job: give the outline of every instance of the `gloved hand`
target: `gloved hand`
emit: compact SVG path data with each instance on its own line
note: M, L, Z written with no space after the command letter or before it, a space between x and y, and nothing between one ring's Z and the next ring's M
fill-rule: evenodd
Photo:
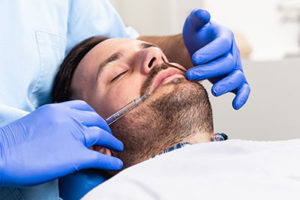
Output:
M93 145L96 145L119 151L123 151L123 144L112 135L110 129L106 123L89 105L82 101L71 101L57 104L51 104L43 106L26 116L0 129L0 186L27 186L37 184L48 181L85 168L94 168L110 170L117 170L121 169L123 165L122 161L114 157L109 156L87 149Z
M186 46L192 59L192 61L195 66L186 72L186 76L188 80L197 81L207 79L214 84L212 88L212 94L215 96L219 96L229 92L235 93L236 95L233 101L233 109L240 109L246 102L250 93L250 88L243 71L240 58L239 50L235 42L233 33L225 27L219 25L214 22L210 21L210 15L207 11L199 9L195 9L186 20L183 30L183 38Z

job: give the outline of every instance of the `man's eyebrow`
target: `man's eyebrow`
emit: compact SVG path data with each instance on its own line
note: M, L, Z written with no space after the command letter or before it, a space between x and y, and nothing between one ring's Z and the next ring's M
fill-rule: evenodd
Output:
M114 61L120 58L123 54L122 52L117 52L113 54L103 62L100 64L99 69L100 70L106 65L109 63ZM152 47L157 47L159 46L150 43L146 43L144 42L140 44L140 46L143 50L144 49Z
M104 67L109 63L119 59L121 56L122 58L123 53L119 51L120 52L117 52L113 54L99 65L97 74L96 78L97 78Z
M154 44L148 43L143 42L143 43L140 44L140 46L143 50L144 49L152 47L155 47L160 48L158 46Z
M103 62L100 64L99 68L102 68L109 63L119 59L123 54L123 53L119 51L120 52L117 52L113 54Z

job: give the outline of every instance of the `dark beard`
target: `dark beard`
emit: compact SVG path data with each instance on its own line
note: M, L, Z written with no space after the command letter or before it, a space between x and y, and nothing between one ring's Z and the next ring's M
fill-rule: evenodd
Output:
M198 83L188 81L183 78L175 80L161 87L174 87L167 93L162 93L156 98L151 96L142 104L133 110L126 116L122 118L111 126L111 129L115 136L124 143L124 152L113 152L113 155L124 161L124 169L128 167L148 159L175 145L200 132L213 132L212 121L212 113L210 104L207 93L203 86ZM148 86L142 87L142 94L147 90ZM151 81L146 81L145 84L151 85Z

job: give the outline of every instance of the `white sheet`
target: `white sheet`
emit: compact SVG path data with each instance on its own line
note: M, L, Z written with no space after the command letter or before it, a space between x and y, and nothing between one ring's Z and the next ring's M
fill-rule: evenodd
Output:
M83 200L99 199L128 199L132 200L173 199L202 199L207 200L213 199L217 200L230 199L249 199L254 200L258 199L269 200L281 199L294 200L300 200L300 139L295 140L272 142L258 142L238 140L231 140L223 142L217 142L193 145L163 155L156 158L139 164L123 171L103 184L97 187L86 195Z

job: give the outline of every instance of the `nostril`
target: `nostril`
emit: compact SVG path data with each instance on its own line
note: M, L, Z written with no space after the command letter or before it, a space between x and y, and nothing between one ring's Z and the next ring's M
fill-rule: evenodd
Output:
M149 68L151 68L153 64L156 59L155 57L153 58L152 58L148 65Z

